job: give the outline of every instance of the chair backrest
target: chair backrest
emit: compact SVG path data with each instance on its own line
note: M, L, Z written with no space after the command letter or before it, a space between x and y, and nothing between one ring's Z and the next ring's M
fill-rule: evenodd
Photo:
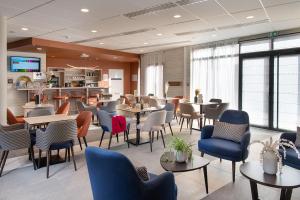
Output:
M7 109L7 123L10 125L18 123L18 122L15 116L10 109Z
M193 106L191 105L193 104L187 103L180 103L179 105L180 109L180 113L183 114L187 114L192 115L195 111Z
M68 102L63 103L58 109L56 112L56 114L66 114L66 116L69 112L70 108L70 102L66 101Z
M150 113L144 123L143 127L143 131L144 131L148 132L152 130L153 127L157 126L161 126L161 125L165 124L166 116L166 111L164 110L160 110L162 111L158 111Z
M85 104L81 101L76 101L76 105L78 110L81 111L83 111L85 108Z
M142 103L147 104L149 104L150 100L150 96L142 96L141 99Z
M219 121L234 124L248 124L248 130L249 128L249 118L248 113L244 111L234 110L226 110L221 116L219 120Z
M220 103L218 107L217 108L222 115L224 111L227 110L228 106L229 108L229 103Z
M174 111L175 105L172 103L166 103L164 109L167 111Z
M100 148L94 147L87 147L85 151L87 165L91 186L93 194L93 199L98 200L103 199L107 199L115 200L122 199L126 200L135 199L143 199L142 194L142 190L144 190L142 181L138 176L134 167L128 159L123 155L117 152L106 150Z
M30 111L27 113L27 117L35 117L42 116L53 115L54 113L54 109L52 108L38 108L40 109L35 109Z
M150 107L154 107L159 108L159 104L157 100L158 99L150 98L149 101L149 105Z
M99 110L97 113L98 119L101 126L104 131L106 131L111 132L112 130L112 118L111 116L107 111L103 110Z
M166 104L164 108L166 111L166 118L165 123L171 123L174 117L174 113L175 105L172 103L166 103Z
M132 94L125 94L125 96L130 103L131 104L137 103L136 102L136 100L134 95Z
M104 110L110 113L116 112L116 106L118 105L118 101L112 101L108 102L106 106L101 106L100 109L103 110Z
M76 121L74 120L63 120L65 121L50 122L45 131L41 131L40 129L37 130L36 137L36 145L39 149L44 150L48 150L52 144L63 143L63 142L72 141L76 138L77 134L77 128Z
M31 141L29 132L25 129L11 130L12 131L5 130L0 124L0 149L3 150L15 150L20 149L29 148L31 144ZM9 129L9 127L6 127L6 129Z
M80 112L76 119L77 125L77 131L78 129L77 136L79 137L83 137L87 135L90 124L92 120L92 115L93 115L91 111L83 111L81 112Z
M210 102L214 102L219 104L222 103L222 99L219 99L213 98L208 101Z

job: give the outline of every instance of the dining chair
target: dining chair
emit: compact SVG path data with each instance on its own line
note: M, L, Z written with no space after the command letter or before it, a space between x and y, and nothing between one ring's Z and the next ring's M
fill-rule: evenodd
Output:
M30 135L27 129L24 128L24 124L13 124L15 125L5 126L0 125L0 149L2 152L0 163L0 177L1 177L7 158L10 151L19 150L26 148L30 149L29 150L30 156L33 162L34 169L36 169L35 163L34 160L34 156L33 149L31 145L31 140Z
M225 110L227 110L229 105L228 103L221 103L216 106L218 107L206 107L204 115L204 126L206 123L206 119L212 119L213 121L213 125L217 119L218 120Z
M141 98L141 102L144 104L149 104L150 102L150 96L142 96Z
M113 116L116 115L116 106L117 106L119 101L112 101L108 102L105 106L101 106L100 109L101 110L103 110L107 112L111 115Z
M119 142L119 140L118 136L120 132L124 132L124 142L127 141L128 147L129 149L128 136L129 129L130 123L126 119L125 117L126 122L126 126L125 129L119 132L114 132L113 129L113 125L112 118L117 116L112 116L111 114L104 110L99 110L98 113L98 117L99 123L102 129L102 134L99 145L100 148L105 134L107 132L111 133L110 134L109 139L108 149L110 149L112 137L114 135L116 135L117 139L117 142Z
M151 107L160 108L159 104L157 100L158 99L152 98L150 98L149 101L149 106Z
M131 105L137 104L136 103L136 99L134 95L132 94L125 94L124 96L127 98L130 104Z
M170 172L165 172L159 175L148 173L150 177L150 180L144 182L139 176L135 168L132 164L129 159L120 153L95 147L88 147L85 152L86 159L89 177L91 185L93 197L94 200L170 200L177 200L177 188L175 182L174 175Z
M65 102L60 106L56 112L56 114L64 114L68 115L70 108L70 102L66 101L68 102Z
M16 117L11 110L7 108L7 123L10 125L21 123L24 124L25 122L23 117Z
M166 120L166 111L164 110L160 110L162 111L158 111L150 113L143 124L139 124L137 127L138 130L139 128L141 132L148 132L149 134L150 149L152 153L152 144L154 140L154 133L156 132L160 132L163 143L164 148L165 147L165 143L163 133L162 131L163 129L162 125L164 125Z
M189 124L190 128L190 135L192 132L193 121L196 120L198 121L198 125L200 128L200 118L204 117L198 112L196 112L192 104L188 103L180 103L179 108L180 106L180 118L181 116L180 124L181 122L180 132L181 132L184 121L186 118L187 125L187 129Z
M131 108L130 107L130 106L126 104L119 104L117 105L116 106L116 114L119 115L126 116L124 117L132 119L134 118L134 114L130 112L124 110Z
M77 134L77 128L76 121L74 120L63 120L65 121L50 122L45 131L40 130L39 128L36 132L36 146L39 150L39 153L38 166L40 166L41 157L42 151L46 151L47 161L47 166L46 177L49 178L49 166L51 163L51 152L52 150L56 150L65 149L66 153L65 154L70 156L70 150L72 157L75 170L76 171L77 169L76 164L74 156L74 152L73 148L74 144L74 139L76 138Z
M54 113L54 109L52 108L40 108L38 109L34 109L30 111L27 113L27 117L35 117L42 116L53 115Z
M92 117L92 121L94 121L94 116L98 117L97 116L97 112L98 110L96 106L89 106L84 103L85 102L80 101L76 101L77 108L79 112L85 111L89 111L93 113Z
M164 108L165 111L166 109L166 118L165 123L168 124L172 135L173 137L173 132L171 127L171 123L174 118L174 113L175 105L172 103L167 103ZM164 129L165 132L165 127L163 127Z
M83 111L81 112L80 112L76 119L77 125L77 136L81 151L82 149L81 138L83 138L84 143L86 147L88 146L87 143L86 138L90 124L92 120L92 112L88 111Z
M56 103L56 107L57 109L60 105L60 102L66 102L69 98L70 94L65 92L59 93L60 92L56 92L52 93L52 98Z
M183 96L175 96L174 98L176 99L172 99L172 103L173 103L175 107L174 108L174 116L176 119L178 123L178 121L177 112L179 114L180 109L179 108L180 99L183 99Z

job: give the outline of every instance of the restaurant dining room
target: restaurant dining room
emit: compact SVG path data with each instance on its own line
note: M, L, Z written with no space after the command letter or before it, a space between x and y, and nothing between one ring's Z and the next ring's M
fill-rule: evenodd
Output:
M300 1L295 0L69 0L0 0L0 200L93 200L259 200L300 200Z

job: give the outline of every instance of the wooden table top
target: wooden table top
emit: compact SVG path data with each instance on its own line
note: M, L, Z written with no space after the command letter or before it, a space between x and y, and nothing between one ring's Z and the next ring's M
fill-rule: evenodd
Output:
M160 159L160 163L164 170L174 172L185 172L200 169L206 166L210 163L210 161L206 159L196 155L192 155L192 159L188 160L187 162L179 163L175 161L170 157L175 157L171 155L169 155L169 152L167 152L163 154Z
M150 112L160 110L159 108L154 107L150 107L148 108L141 109L139 108L123 108L125 109L121 108L117 109L118 110L125 111L133 113L137 113Z
M240 171L242 175L254 182L271 187L280 188L295 188L300 187L300 174L299 170L292 168L288 166L283 166L281 175L279 172L275 175L270 175L263 172L263 168L262 164L258 161L250 161L252 162L247 162L241 165L240 167Z
M31 109L46 108L52 108L55 106L52 104L35 104L35 102L29 102L27 103L23 106L21 106L25 109Z
M25 122L30 125L43 124L51 123L52 122L68 120L72 119L76 119L77 115L69 115L61 114L58 114L54 115L49 115L45 116L31 117L24 118Z

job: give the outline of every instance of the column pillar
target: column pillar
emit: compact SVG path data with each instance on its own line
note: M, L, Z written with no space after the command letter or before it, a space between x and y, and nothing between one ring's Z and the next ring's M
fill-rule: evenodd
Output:
M5 125L7 124L7 18L3 16L0 16L0 124Z

